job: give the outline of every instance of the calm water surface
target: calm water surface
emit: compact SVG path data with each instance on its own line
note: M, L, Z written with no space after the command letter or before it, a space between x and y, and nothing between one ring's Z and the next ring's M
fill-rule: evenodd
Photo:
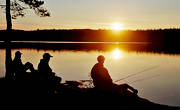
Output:
M97 62L96 60L97 56L101 54L106 57L105 66L108 69L111 76L114 81L128 76L140 72L139 74L135 75L124 80L120 81L116 83L127 83L131 85L139 90L139 96L146 98L154 102L170 105L180 106L180 56L178 55L159 54L155 53L135 52L130 52L114 46L111 50L107 51L84 51L62 50L58 50L54 51L50 50L25 49L13 49L12 56L14 59L14 53L18 50L22 51L22 59L23 63L28 61L34 64L34 66L37 70L37 66L44 52L48 52L53 56L50 61L50 65L57 76L63 77L63 82L66 80L86 80L90 79L90 72L93 65ZM5 69L5 50L0 48L0 77L4 77Z

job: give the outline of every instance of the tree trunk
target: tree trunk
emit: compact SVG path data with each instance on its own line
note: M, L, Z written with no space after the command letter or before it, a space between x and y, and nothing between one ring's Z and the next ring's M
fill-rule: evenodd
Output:
M13 78L12 67L12 63L11 50L11 42L9 41L5 41L6 47L6 58L5 62L6 68L6 72L5 76L8 80L9 79Z
M10 77L11 79L13 75L11 66L12 66L11 50L11 44L10 39L8 39L5 41L6 47L6 57L5 61L6 71L5 77L9 79ZM10 0L6 0L6 15L7 29L7 34L9 34L9 36L12 30L12 25L11 18L10 7L11 3L10 5Z
M11 18L10 7L11 3L10 5L10 0L6 0L6 17L7 27L7 31L11 31L12 29L12 23Z

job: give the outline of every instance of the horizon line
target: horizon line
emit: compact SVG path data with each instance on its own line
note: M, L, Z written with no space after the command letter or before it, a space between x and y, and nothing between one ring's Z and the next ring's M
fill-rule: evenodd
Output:
M118 32L119 30L119 32L122 31L142 31L157 30L179 30L180 28L180 27L175 27L171 28L156 28L142 29L128 29L118 30L118 31L117 30L109 29L104 29L98 28L100 29L86 28L66 28L62 29L64 28L55 29L51 28L53 29L34 29L30 30L16 29L11 29L14 31L37 31L52 30L56 30L54 31L59 30L97 30L112 31L116 31ZM6 29L0 29L0 31L6 31Z

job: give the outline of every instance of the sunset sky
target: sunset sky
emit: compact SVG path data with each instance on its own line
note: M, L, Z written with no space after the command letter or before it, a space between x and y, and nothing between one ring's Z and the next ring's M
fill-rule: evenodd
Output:
M46 17L44 18L36 16L32 11L26 9L26 16L22 18L21 17L13 21L13 29L31 30L42 29L88 29L86 28L93 29L112 29L112 23L119 23L123 29L128 29L132 30L141 29L147 29L170 28L180 28L180 0L45 0L45 6L50 12L52 17ZM6 24L5 15L0 7L0 29L6 29ZM0 4L5 4L4 0L0 0Z

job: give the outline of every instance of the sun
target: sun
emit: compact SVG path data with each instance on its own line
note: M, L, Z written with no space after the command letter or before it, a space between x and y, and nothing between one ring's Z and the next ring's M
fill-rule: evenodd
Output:
M119 31L124 29L122 24L118 23L112 23L112 30L114 30Z

